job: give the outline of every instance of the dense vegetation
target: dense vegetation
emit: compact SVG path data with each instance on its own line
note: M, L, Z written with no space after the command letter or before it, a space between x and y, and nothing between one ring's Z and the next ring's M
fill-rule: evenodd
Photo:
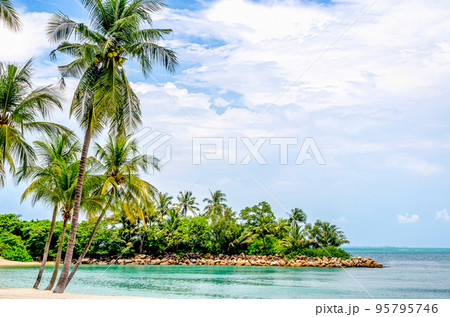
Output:
M277 219L270 205L265 202L241 210L238 214L226 205L226 195L220 191L211 192L211 196L202 200L206 205L201 212L195 198L190 191L180 192L176 199L159 191L141 176L149 170L159 168L157 158L140 154L133 133L141 122L140 102L127 78L124 63L132 60L146 77L157 63L171 73L175 70L177 59L175 52L157 43L173 30L152 28L152 15L166 7L160 0L80 0L88 15L89 23L78 23L62 13L53 14L47 25L47 35L56 48L49 55L54 61L59 54L67 55L71 60L67 65L59 66L62 87L66 78L75 78L79 81L70 104L70 115L75 117L84 134L83 143L65 127L46 120L54 109L62 109L61 88L50 84L36 88L32 81L32 59L22 66L0 62L0 190L9 174L18 183L25 182L28 186L20 199L47 205L52 220L25 221L12 214L0 215L0 256L13 260L26 261L41 259L42 263L34 288L38 288L47 259L55 259L56 263L51 280L46 289L53 289L56 282L60 260L65 260L54 292L63 293L84 257L107 257L130 256L139 253L163 254L168 252L181 253L191 252L220 254L269 254L349 257L339 246L348 242L342 232L335 226L327 222L317 221L313 224L306 222L306 216L301 209L294 209L284 218ZM21 31L20 19L10 0L0 0L0 22L13 31ZM109 136L104 144L94 143L94 156L88 157L92 138L109 130ZM39 140L30 145L28 131ZM79 258L71 272L70 266L74 257ZM87 221L79 223L79 214L83 214ZM59 214L63 221L56 221Z
M290 257L295 255L348 257L348 253L336 247L348 241L337 227L325 222L317 221L313 224L303 222L307 220L302 218L302 223L298 223L298 209L287 219L276 219L269 204L262 202L258 205L243 209L238 218L230 208L226 208L209 216L205 215L183 215L180 204L170 204L166 214L157 216L145 214L144 221L137 219L132 221L123 214L115 214L102 221L88 252L88 256L93 258L106 257L112 258L120 256L129 257L138 254L190 253L233 254L241 253L258 255L269 254L281 254ZM36 220L26 221L13 214L1 214L0 219L0 244L8 245L13 252L2 252L1 256L14 260L41 259L44 251L44 244L50 228L50 220ZM75 249L75 253L77 257L81 254L94 226L94 222L83 221L79 225ZM49 255L53 259L57 256L58 241L63 225L63 221L57 221L55 228L55 233L52 240ZM63 247L64 253L67 243L66 238ZM205 214L210 210L206 209Z

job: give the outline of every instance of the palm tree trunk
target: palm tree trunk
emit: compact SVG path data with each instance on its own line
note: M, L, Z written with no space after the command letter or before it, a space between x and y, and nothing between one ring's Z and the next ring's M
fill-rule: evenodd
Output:
M145 235L145 231L141 236L141 240L140 244L139 253L142 254L143 252L143 247Z
M73 254L75 243L81 199L87 156L91 139L92 134L91 127L91 119L90 117L88 126L85 135L80 161L79 170L76 188L75 192L74 205L71 224L71 229L69 235L67 250L65 255L64 264L56 287L54 291L56 293L63 293L66 287L71 263L72 262Z
M44 252L40 269L35 283L33 287L34 289L38 289L39 284L40 284L43 273L47 260L51 241L53 234L57 213L57 205L55 205L53 212L51 225L50 228L46 242Z
M58 248L57 255L55 262L55 265L51 279L48 285L45 289L46 290L51 290L53 287L57 277L61 258L62 249L64 242L68 219L65 218L64 220L61 234Z
M111 200L110 199L107 205L103 210L96 223L92 231L88 241L82 253L78 259L69 276L68 277L66 287L67 287L70 282L71 281L79 266L80 266L90 247L94 237L103 218L107 211Z

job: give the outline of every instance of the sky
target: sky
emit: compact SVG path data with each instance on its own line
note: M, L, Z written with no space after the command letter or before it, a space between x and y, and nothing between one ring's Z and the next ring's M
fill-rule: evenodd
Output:
M304 209L310 222L319 219L335 223L344 231L353 246L450 247L450 185L449 181L450 125L449 89L450 73L450 1L430 0L265 1L235 0L195 1L167 0L168 8L154 16L154 27L174 29L160 44L177 51L180 64L173 75L156 66L150 77L143 78L136 63L125 63L129 79L140 99L143 112L143 128L138 132L143 152L154 154L164 162L161 171L142 176L163 191L176 196L180 190L190 189L200 201L218 188L227 194L229 204L236 211L264 200L271 204L277 217L285 217L287 211L296 207ZM46 39L45 26L51 13L62 11L76 21L88 22L88 15L75 0L43 1L15 0L23 21L23 32L14 34L0 26L0 61L22 63L34 57L34 83L41 85L58 82L57 65L69 61L62 55L55 63L47 57L54 46ZM1 212L19 213L26 219L50 218L51 208L38 204L33 207L29 201L20 202L20 196L27 184L15 185L10 176L5 188L0 190ZM52 120L65 124L82 136L75 119L69 119L68 106L77 81L73 79L67 81L65 111L54 113ZM95 142L103 143L100 137Z

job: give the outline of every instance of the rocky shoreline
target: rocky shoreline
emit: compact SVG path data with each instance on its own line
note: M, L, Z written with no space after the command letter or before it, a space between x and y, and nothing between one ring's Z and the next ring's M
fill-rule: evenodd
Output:
M133 258L121 259L110 259L106 258L94 259L87 258L83 259L82 264L109 265L195 265L238 266L260 266L283 267L324 267L328 268L353 267L382 268L383 265L370 258L354 257L345 260L340 258L328 257L321 258L300 256L290 259L277 255L258 256L241 254L239 255L216 255L191 253L180 256L175 254L168 254L156 256L142 254L138 255Z

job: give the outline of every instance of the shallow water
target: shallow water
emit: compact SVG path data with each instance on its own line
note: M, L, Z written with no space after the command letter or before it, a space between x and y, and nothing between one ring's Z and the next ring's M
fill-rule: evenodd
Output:
M173 298L368 298L372 296L376 298L450 298L450 249L438 249L348 248L354 256L370 257L387 266L383 269L363 268L313 268L247 267L193 266L81 266L67 291L75 293ZM32 286L39 267L22 267L0 268L0 288L11 287L28 288ZM45 272L41 286L45 287L51 273L50 267Z

